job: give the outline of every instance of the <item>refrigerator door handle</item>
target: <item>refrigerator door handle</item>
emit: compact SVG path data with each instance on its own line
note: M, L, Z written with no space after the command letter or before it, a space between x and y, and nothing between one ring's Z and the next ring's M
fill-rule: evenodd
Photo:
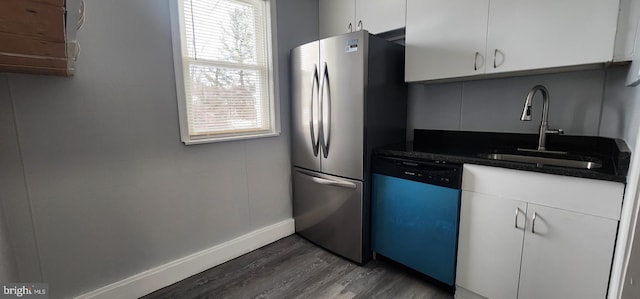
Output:
M325 61L322 75L322 79L319 92L319 136L318 136L320 148L321 148L323 152L325 152L324 137L324 107L323 109L324 103L324 91L326 66L326 62ZM322 136L322 138L319 137Z
M318 91L319 83L318 66L314 64L314 72L312 80L311 96L310 107L310 122L309 120L310 128L310 134L314 157L318 157L319 148L320 132L315 133L316 129L314 122L315 117L314 116L314 95L317 95Z
M323 185L328 185L342 188L355 189L357 188L357 185L351 182L346 181L342 180L328 179L318 177L309 172L308 172L301 170L295 170L306 177L312 181Z
M324 158L327 158L329 153L331 132L331 93L330 82L327 63L324 63L323 80L321 91L320 101L321 121L322 125L321 125L323 141L322 146L323 154ZM327 105L327 118L325 122L324 116L325 112L324 97L325 85L326 83ZM325 130L325 123L328 124L328 128L329 129ZM326 136L324 135L326 130Z

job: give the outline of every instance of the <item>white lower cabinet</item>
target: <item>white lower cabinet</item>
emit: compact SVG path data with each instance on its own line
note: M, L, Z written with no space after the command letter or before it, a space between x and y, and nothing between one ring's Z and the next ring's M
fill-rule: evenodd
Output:
M557 298L567 299L606 298L624 185L619 183L473 165L464 165L458 255L456 279L456 299L476 298L509 299ZM608 209L602 207L611 205Z
M523 299L552 298L606 298L618 221L532 204L528 204L527 220L532 224L525 234L522 258L518 298ZM535 215L535 226L532 225Z
M488 298L516 298L517 296L519 274L524 232L524 214L526 210L526 203L473 192L463 191L461 201L456 284ZM521 212L518 221L518 228L515 227L516 223L515 212L519 208Z

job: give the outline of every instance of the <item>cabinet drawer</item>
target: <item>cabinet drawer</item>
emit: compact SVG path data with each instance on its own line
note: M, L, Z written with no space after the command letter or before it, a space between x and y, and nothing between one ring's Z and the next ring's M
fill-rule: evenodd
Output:
M516 199L545 206L553 207L616 220L620 220L620 215L624 189L624 184L621 183L556 175L476 165L464 164L462 190L495 195L500 197Z

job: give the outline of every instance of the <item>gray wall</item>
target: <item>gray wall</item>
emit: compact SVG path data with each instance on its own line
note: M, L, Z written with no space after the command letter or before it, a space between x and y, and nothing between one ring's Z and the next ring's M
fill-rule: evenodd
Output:
M4 206L7 205L10 198L3 196L0 199L0 282L13 282L18 281L18 275L15 263L15 257L12 251L7 225L8 221L7 217L12 215L4 212ZM3 169L7 170L11 169L16 170L20 169L8 158L14 154L10 145L16 143L11 141L15 140L15 136L12 124L4 125L4 121L0 129L0 166L0 191L9 194L15 190L15 186L23 186L22 182L18 183L9 181L9 177ZM5 101L0 101L0 120L11 118L12 110L10 105L6 105ZM0 99L8 98L7 82L5 77L0 74Z
M18 281L17 273L15 263L15 259L13 255L9 240L8 234L5 222L5 217L2 211L2 207L0 205L0 282L14 282Z
M15 123L13 104L10 93L7 75L0 74L0 166L0 201L5 217L5 223L7 227L7 232L16 262L18 274L18 281L42 281L39 262L39 257L35 240L31 210L31 203L28 198L22 157L19 146Z
M172 54L168 0L114 1L86 0L87 15L85 27L77 34L82 50L75 77L66 78L13 74L0 75L0 163L0 195L5 213L21 281L42 281L50 283L53 298L68 297L86 292L291 217L290 171L288 50L292 47L317 38L317 1L277 0L279 69L282 134L278 137L188 146L180 143Z
M412 139L413 128L478 131L537 133L542 113L542 103L540 93L534 99L532 111L532 121L524 122L519 119L521 114L525 98L530 88L538 84L543 84L549 89L550 98L549 127L564 129L566 134L577 135L598 135L606 72L601 70L594 70L481 80L428 85L410 84L408 120L408 138Z
M627 76L628 67L618 67L607 71L606 90L604 97L600 129L600 135L610 137L623 138L631 149L635 146L638 133L640 126L640 88L634 87L627 87L625 84Z
M413 139L413 128L428 129L537 133L541 117L541 96L537 94L532 110L533 121L525 122L519 119L527 92L535 85L543 83L550 91L550 100L549 127L565 129L565 134L601 136L624 139L630 147L634 147L640 125L640 92L638 88L625 86L629 66L615 66L607 69L602 69L516 77L428 85L410 84L408 120L408 138Z

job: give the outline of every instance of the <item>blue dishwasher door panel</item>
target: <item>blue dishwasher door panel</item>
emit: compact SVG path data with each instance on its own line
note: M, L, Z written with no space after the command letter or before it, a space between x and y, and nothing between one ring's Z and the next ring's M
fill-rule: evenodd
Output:
M372 247L374 251L384 256L452 286L454 283L456 260L460 196L460 190L427 184L374 173L372 183Z

